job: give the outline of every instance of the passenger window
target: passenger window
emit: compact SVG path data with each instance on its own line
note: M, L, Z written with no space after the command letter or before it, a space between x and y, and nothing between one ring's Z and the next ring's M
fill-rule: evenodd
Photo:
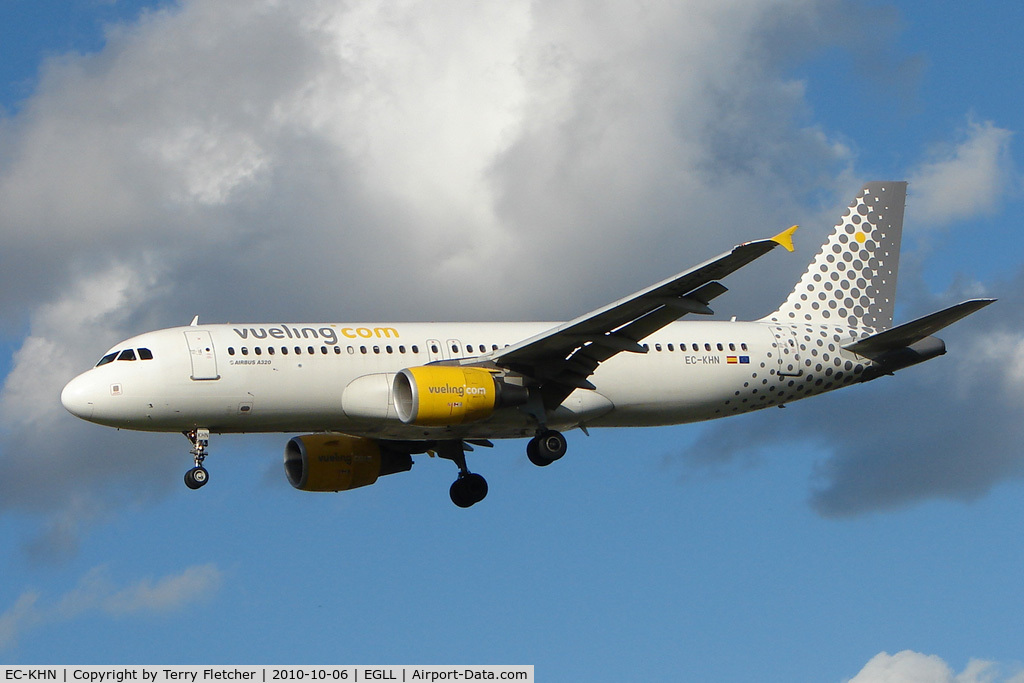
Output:
M656 344L655 345L655 349L657 352L661 352L662 351L662 347L660 343Z
M348 346L347 348L347 352L350 354L354 354L355 352L355 348L352 346Z
M748 350L747 344L745 343L741 343L741 350L746 351Z
M341 354L341 350L340 346L336 346L335 345L334 350L335 355L339 355Z
M301 355L301 347L296 346L295 348L294 346L294 351L296 355Z
M670 344L667 344L667 349L669 352L673 352L674 350L674 346L672 343L668 343Z
M435 345L431 345L431 352L436 354L439 351L437 346Z
M367 354L368 351L366 346L360 346L360 350L361 354Z
M151 350L145 348L141 348L137 350L139 360L153 360L153 355Z
M282 355L288 355L289 352L288 347L283 346L282 345L281 350Z
M710 343L705 343L704 346L706 351L711 351L711 347Z
M328 350L326 346L322 346L321 349L321 351L322 355L326 355L328 354Z
M380 354L381 351L379 346L373 346L373 350L374 354Z
M406 352L406 347L403 345L399 345L398 349L400 354L405 354Z
M243 356L247 356L248 355L248 351L247 347L241 347L241 353Z
M307 346L308 353L309 355L313 355L315 352L314 347L310 346L308 348Z
M723 351L724 349L723 345L720 343L718 343L717 346L717 350L719 351Z
M114 361L117 356L117 352L113 352L102 357L97 363L96 368Z
M389 345L385 347L386 351L386 353L391 354L393 354L393 347Z
M255 347L254 351L255 353L255 355L262 355L262 348L260 347Z
M121 351L117 358L118 361L135 361L136 359L135 353L133 349L128 349Z
M735 351L736 349L735 345L734 343L730 343L729 346L729 350L731 351Z
M412 345L411 349L414 354L418 354L419 353L418 346L416 345Z
M228 347L228 355L232 356L235 355L235 351L234 347Z
M268 347L268 354L270 355L274 355L275 353L275 347L271 347Z

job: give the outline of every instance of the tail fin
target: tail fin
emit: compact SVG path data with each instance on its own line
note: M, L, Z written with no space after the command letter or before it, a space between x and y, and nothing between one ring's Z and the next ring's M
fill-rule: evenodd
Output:
M789 297L778 310L763 320L780 323L840 325L877 331L892 326L907 182L868 182L861 190Z

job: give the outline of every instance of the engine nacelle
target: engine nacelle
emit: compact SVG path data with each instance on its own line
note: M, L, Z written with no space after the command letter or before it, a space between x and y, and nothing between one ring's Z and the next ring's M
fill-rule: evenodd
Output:
M379 442L372 439L339 434L316 434L291 438L285 447L284 466L289 483L295 488L306 491L341 491L374 484L379 476L411 470L413 460L409 454L390 450Z
M404 369L396 375L393 384L393 401L398 417L403 423L424 426L450 426L483 420L490 416L496 409L524 404L528 396L527 390L523 387L505 384L485 369L470 367L444 366L420 366Z

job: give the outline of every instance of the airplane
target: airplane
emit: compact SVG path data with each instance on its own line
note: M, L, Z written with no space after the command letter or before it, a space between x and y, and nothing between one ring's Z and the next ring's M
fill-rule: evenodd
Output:
M892 327L907 182L865 183L793 290L777 310L754 322L679 320L687 315L712 315L710 303L728 290L719 280L781 246L793 252L794 226L768 239L747 242L695 267L568 322L420 323L278 323L200 324L198 315L190 325L148 332L116 344L90 369L71 380L60 394L65 409L83 420L120 429L183 433L190 441L194 465L185 475L186 486L197 490L209 481L204 464L211 434L267 432L300 433L285 445L284 469L291 486L304 491L341 491L374 484L379 477L411 470L414 455L426 453L453 461L460 471L448 494L455 505L467 508L485 499L487 480L467 468L466 453L498 439L527 438L526 455L537 466L549 466L567 452L565 430L679 424L715 419L788 403L877 378L946 353L945 343L931 335L996 300L972 299L907 323Z

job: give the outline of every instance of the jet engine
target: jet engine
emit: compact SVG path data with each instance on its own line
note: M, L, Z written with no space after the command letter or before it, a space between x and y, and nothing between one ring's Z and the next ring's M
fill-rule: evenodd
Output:
M289 483L297 489L308 491L342 491L373 484L381 476L411 470L412 458L408 453L398 452L373 439L337 434L316 434L291 438L285 447L284 466Z
M508 384L485 369L472 367L438 366L420 366L404 369L397 374L393 382L393 401L398 417L403 423L424 426L449 426L478 421L488 418L496 409L526 404L528 392L525 387Z

